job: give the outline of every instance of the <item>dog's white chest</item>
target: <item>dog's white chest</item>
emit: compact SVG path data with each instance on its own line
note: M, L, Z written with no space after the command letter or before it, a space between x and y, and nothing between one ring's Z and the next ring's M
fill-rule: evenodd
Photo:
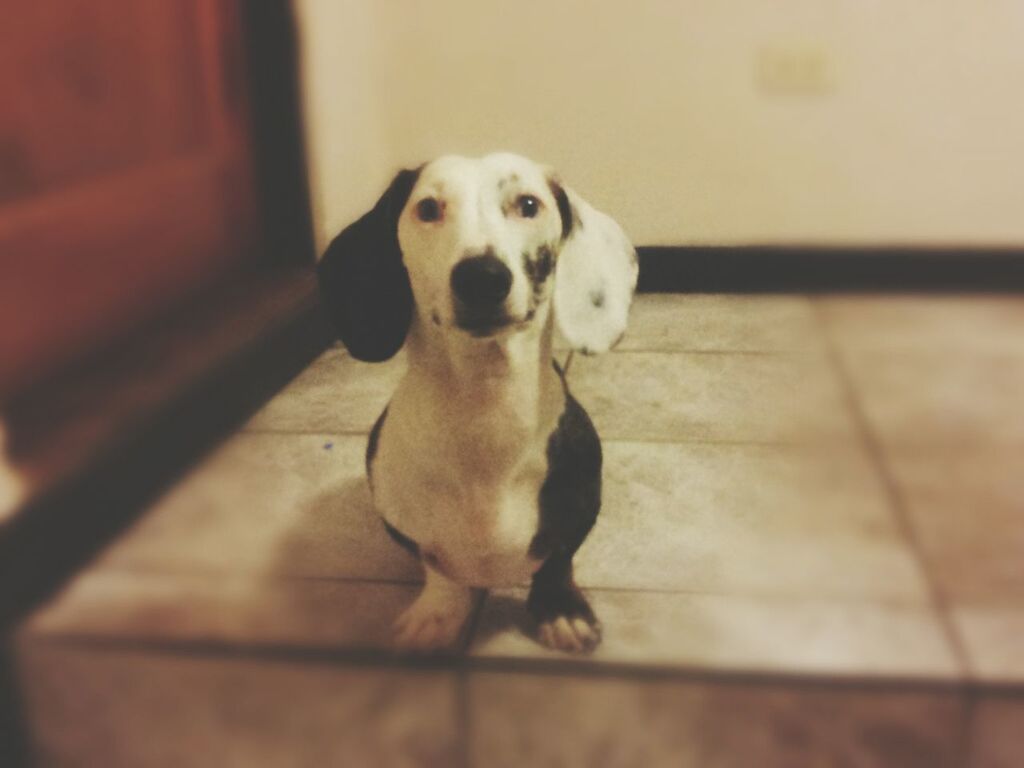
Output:
M434 517L442 524L434 529L431 541L424 545L424 558L436 558L436 567L451 578L478 586L495 586L521 583L529 579L540 564L527 555L538 524L537 491L521 480L506 487L469 489L461 495L461 503L452 509L445 509L442 499Z
M426 562L450 578L461 583L484 587L520 584L528 580L541 563L529 557L529 548L538 527L537 485L524 476L501 484L467 483L459 485L446 481L421 483L416 492L403 492L401 488L382 489L375 494L378 505L388 522L416 541ZM409 476L409 484L417 482Z
M453 580L476 586L498 586L526 583L541 564L527 554L539 524L538 494L546 472L546 461L542 452L522 458L511 472L487 473L488 457L480 455L477 463L460 461L442 442L429 451L409 441L410 432L399 429L389 430L386 422L378 456L373 468L374 504L388 523L416 542L426 562Z

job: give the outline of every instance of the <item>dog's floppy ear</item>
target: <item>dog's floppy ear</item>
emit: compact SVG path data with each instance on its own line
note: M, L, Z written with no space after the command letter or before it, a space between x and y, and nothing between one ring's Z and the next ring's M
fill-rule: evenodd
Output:
M606 352L618 342L625 330L638 274L638 265L635 250L623 231L613 219L592 207L570 189L564 187L556 180L550 181L562 220L562 243L557 261L554 290L555 317L560 331L573 348L585 354Z
M397 232L398 220L419 175L419 170L403 170L395 178L373 209L342 231L329 245L317 268L320 291L340 338L354 358L370 362L389 360L402 347L410 324L413 308L413 297L408 275L403 263Z

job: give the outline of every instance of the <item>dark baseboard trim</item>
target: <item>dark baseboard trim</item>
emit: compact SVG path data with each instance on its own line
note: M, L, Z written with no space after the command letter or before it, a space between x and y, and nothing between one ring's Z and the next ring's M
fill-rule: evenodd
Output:
M640 267L638 290L642 292L867 292L982 292L1015 293L1024 291L1024 248L960 248L759 246L643 246L638 248Z

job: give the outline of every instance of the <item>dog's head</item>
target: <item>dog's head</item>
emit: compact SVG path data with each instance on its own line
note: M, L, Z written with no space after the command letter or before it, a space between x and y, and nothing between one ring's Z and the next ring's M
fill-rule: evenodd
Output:
M372 210L340 233L329 246L318 268L322 292L342 340L356 359L385 361L401 348L415 311L420 322L481 338L521 331L545 316L552 301L556 323L572 347L586 353L606 352L623 334L637 276L636 253L619 226L560 183L552 173L522 157L497 153L478 160L446 155L416 170L401 171Z

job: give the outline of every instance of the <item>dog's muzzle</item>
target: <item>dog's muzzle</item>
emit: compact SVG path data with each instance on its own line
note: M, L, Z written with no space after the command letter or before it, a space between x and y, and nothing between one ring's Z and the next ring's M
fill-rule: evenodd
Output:
M505 263L491 253L462 259L454 268L451 275L451 289L455 300L456 318L458 326L476 335L487 335L496 331L510 322L504 310L504 303L511 290L513 275Z

